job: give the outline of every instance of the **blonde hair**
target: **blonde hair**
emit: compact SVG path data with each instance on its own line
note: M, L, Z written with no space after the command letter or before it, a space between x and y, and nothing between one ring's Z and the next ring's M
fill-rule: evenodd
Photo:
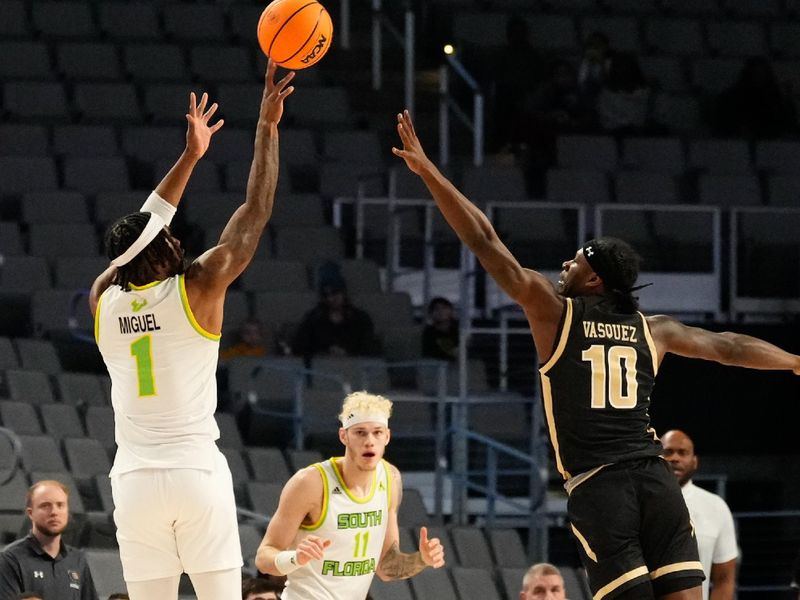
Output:
M32 484L29 488L26 494L25 504L26 508L32 508L32 502L33 496L38 488L46 486L59 487L69 500L70 490L63 482L55 480L41 480Z
M363 390L351 393L345 397L339 417L339 421L343 423L352 413L359 413L372 414L377 413L385 415L388 421L392 413L392 401L380 395L371 394Z
M522 585L523 591L526 591L531 580L536 577L543 576L554 575L559 576L562 580L562 586L563 584L563 577L559 569L555 566L549 563L536 563L530 567L524 575Z

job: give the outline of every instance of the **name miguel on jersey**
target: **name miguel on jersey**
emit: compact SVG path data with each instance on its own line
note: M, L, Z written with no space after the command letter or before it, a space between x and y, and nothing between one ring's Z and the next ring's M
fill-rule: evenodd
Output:
M148 314L127 316L122 316L118 317L119 328L121 334L130 334L157 331L161 329L156 320L155 314L149 312Z

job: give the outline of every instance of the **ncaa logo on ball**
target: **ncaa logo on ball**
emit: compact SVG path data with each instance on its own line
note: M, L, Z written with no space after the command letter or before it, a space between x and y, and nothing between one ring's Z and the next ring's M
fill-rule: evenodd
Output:
M309 54L300 60L304 64L305 64L314 59L320 52L324 48L328 41L324 34L321 34L316 44Z

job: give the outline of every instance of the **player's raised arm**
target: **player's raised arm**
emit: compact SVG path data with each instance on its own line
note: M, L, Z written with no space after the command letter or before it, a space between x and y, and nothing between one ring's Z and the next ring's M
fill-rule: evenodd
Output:
M399 531L397 518L399 506L402 501L402 481L400 473L396 467L390 465L392 480L392 494L389 518L380 561L376 574L384 581L410 578L428 567L439 568L445 565L444 549L437 537L429 539L426 526L421 528L420 533L419 551L412 553L402 553L399 548Z
M563 309L563 299L558 296L552 284L542 275L534 271L523 268L500 239L485 214L460 192L436 167L426 155L417 136L410 114L405 111L397 116L397 129L404 148L392 148L393 153L403 159L410 170L420 176L432 195L448 224L477 257L483 266L506 293L532 316L557 322Z
M274 79L277 66L270 60L268 64L255 137L254 155L248 179L245 202L234 213L224 229L217 246L207 251L193 263L189 277L196 280L205 291L213 294L223 292L241 273L252 259L264 229L271 215L279 170L279 154L278 125L283 114L283 101L295 88L289 85L294 75L292 71L276 83Z
M330 540L311 535L305 537L293 551L289 549L298 531L303 523L311 518L321 517L324 488L321 475L318 469L312 466L303 469L290 478L281 494L278 507L269 524L264 537L256 553L255 562L257 568L260 572L275 575L285 575L314 559L319 560L323 558L325 549L331 544Z
M666 353L672 353L682 356L710 360L726 365L743 367L762 370L791 370L800 376L800 356L785 351L769 342L747 335L730 332L713 332L685 325L667 315L654 315L647 318L661 360Z

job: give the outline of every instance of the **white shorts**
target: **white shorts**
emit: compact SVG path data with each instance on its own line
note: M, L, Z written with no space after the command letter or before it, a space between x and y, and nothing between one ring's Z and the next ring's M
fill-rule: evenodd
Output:
M115 508L114 515L125 581L140 581L170 577L185 572L191 574L241 567L243 565L232 479L224 454L218 453L214 471L195 469L143 469L112 476L111 481Z

